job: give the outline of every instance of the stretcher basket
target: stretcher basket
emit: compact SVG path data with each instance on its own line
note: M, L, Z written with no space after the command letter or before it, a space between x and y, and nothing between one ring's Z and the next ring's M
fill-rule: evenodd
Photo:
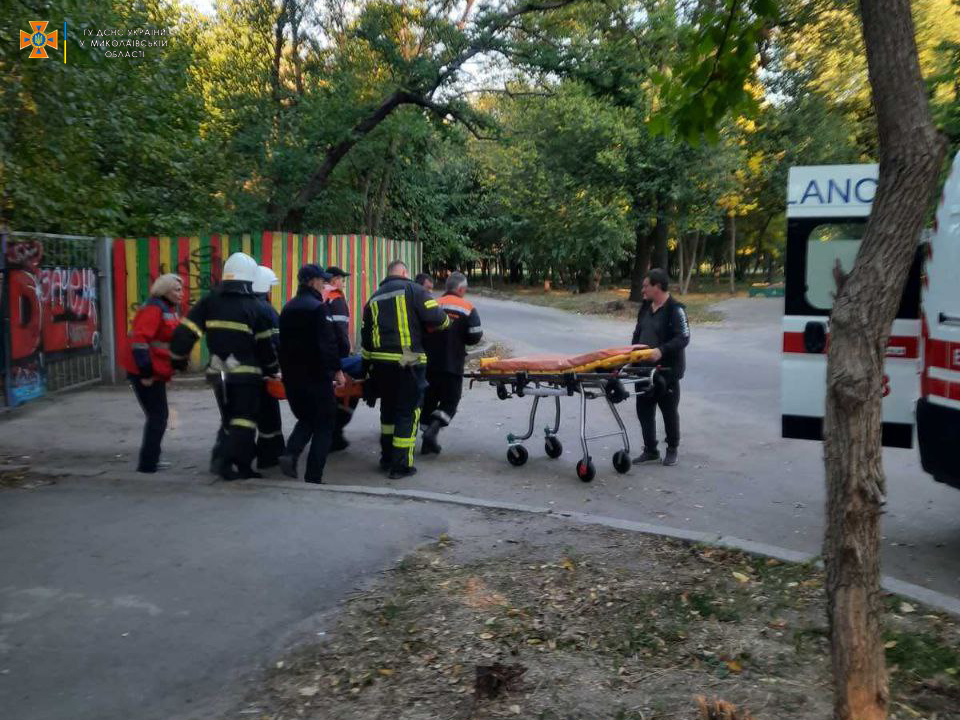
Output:
M575 356L533 356L503 360L496 358L482 360L480 370L466 375L472 382L486 382L495 388L499 399L532 397L528 427L523 434L507 434L507 460L513 466L523 466L530 456L523 443L533 436L540 399L554 398L554 419L552 424L544 427L544 449L548 458L555 459L562 455L563 447L558 435L560 427L560 400L563 396L580 398L579 431L582 455L576 466L577 477L584 482L590 482L596 477L596 467L590 452L590 442L607 437L620 437L623 446L612 455L613 468L619 473L627 473L632 466L629 437L617 407L620 402L639 394L653 394L663 387L666 369L651 364L652 350L643 345L609 348ZM618 427L617 431L587 435L587 401L603 398Z

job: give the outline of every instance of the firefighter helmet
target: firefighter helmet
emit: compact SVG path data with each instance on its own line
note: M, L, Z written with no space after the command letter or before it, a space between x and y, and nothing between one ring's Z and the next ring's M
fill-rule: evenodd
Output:
M253 282L257 271L258 266L255 260L247 254L238 252L231 255L226 261L223 268L222 280L229 281Z
M269 293L271 288L275 285L279 284L279 279L272 269L262 265L257 267L256 273L253 282L253 293L264 294Z

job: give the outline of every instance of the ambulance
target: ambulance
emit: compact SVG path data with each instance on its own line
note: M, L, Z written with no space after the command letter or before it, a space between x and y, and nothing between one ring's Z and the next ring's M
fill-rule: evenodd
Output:
M887 346L882 385L877 390L882 396L882 441L885 446L911 448L915 430L923 468L938 481L960 488L960 157L958 153L943 191L932 231L927 234L910 269ZM792 167L788 179L785 298L781 371L781 416L783 437L821 440L825 407L827 346L829 341L829 317L836 289L834 268L851 271L877 189L878 165L872 164Z

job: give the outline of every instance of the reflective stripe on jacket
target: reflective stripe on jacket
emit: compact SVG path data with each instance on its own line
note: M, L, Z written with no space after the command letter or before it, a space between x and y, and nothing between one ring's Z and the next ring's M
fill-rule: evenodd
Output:
M260 300L252 293L249 282L225 281L221 286L202 298L181 321L174 332L171 342L171 357L175 360L182 360L188 357L195 343L205 334L210 357L207 373L225 372L230 380L240 382L261 383L263 375L274 375L280 370L273 341L273 325Z
M450 320L426 289L407 278L389 277L381 283L364 308L362 330L362 357L367 361L396 363L402 365L426 364L427 358L423 343L428 327L439 331L449 327Z
M170 341L179 322L179 316L176 306L163 298L149 298L136 313L120 359L121 366L130 374L145 378L167 381L172 377L170 350Z

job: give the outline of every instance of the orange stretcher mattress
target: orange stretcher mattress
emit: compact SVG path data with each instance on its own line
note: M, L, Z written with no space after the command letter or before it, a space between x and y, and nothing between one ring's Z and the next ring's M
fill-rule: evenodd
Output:
M495 358L482 358L480 362L480 372L484 374L506 374L524 371L533 374L540 373L551 374L576 372L580 373L616 369L630 364L648 360L654 351L643 344L602 349L578 355L549 354L524 356L506 359Z

